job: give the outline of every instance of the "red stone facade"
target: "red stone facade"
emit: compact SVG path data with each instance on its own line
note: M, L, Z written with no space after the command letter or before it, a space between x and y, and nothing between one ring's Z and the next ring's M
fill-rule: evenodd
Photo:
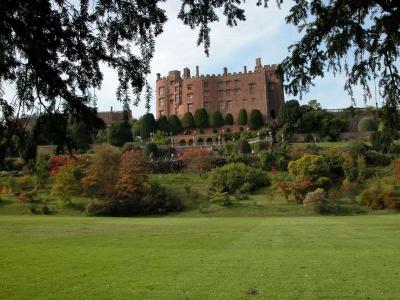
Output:
M234 119L234 124L236 124L239 111L243 107L249 112L253 109L259 109L265 118L275 118L280 107L284 101L284 97L281 80L276 74L277 65L266 65L262 66L260 58L257 58L254 71L247 71L247 67L244 67L243 72L233 73L228 73L225 67L222 74L214 75L215 74L200 75L198 65L196 68L196 75L191 77L189 68L184 68L182 77L180 71L175 70L169 72L168 76L164 77L157 73L156 92L156 111L157 119L161 115L169 116L175 114L180 116L189 111L193 113L200 108L204 108L209 112L214 110L218 110L224 115L230 112Z

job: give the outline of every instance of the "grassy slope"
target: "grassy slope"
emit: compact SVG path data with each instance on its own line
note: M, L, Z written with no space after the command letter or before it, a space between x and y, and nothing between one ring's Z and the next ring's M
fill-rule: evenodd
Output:
M0 216L0 299L224 299L240 299L249 297L259 299L394 299L400 297L400 257L397 252L400 247L400 215L383 216L327 217L259 218L101 218L30 216ZM246 294L249 289L256 289L258 294L252 297Z

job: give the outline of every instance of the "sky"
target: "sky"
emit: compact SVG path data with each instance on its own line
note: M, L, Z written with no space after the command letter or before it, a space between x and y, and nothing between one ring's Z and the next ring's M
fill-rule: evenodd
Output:
M270 1L270 8L256 7L255 1L247 1L244 6L247 20L243 22L239 22L237 27L228 27L224 18L211 26L211 42L210 55L207 57L202 46L197 46L198 29L192 30L177 18L181 1L177 0L168 0L160 6L166 10L168 20L165 25L163 33L157 37L154 57L151 64L151 73L147 79L155 91L156 73L160 73L163 77L171 70L178 70L182 71L184 67L190 68L191 74L195 74L195 66L198 65L200 69L200 74L217 74L222 73L223 68L227 67L229 72L239 72L243 70L243 66L247 66L248 70L254 69L256 58L260 57L263 64L278 64L288 55L288 47L301 38L296 29L293 25L286 24L284 18L288 14L291 2L287 0L279 10L274 1ZM309 93L303 96L301 104L305 104L312 99L317 99L324 108L344 108L351 105L351 98L344 90L345 74L334 77L330 74L326 73L324 78L315 81L315 86L311 88ZM104 78L101 89L96 92L98 100L98 111L109 111L112 106L114 110L119 110L123 107L116 99L115 93L118 85L116 71L106 66L102 66ZM143 100L138 107L131 107L134 116L138 117L146 112ZM356 106L365 106L360 87L355 89ZM154 93L151 102L151 112L155 113L155 98ZM290 95L285 94L285 100L298 99ZM375 98L366 104L373 105Z

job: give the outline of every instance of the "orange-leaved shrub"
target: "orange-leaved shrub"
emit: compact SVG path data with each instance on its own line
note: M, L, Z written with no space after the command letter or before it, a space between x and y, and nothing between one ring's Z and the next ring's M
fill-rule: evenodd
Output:
M187 170L191 172L202 173L206 172L212 169L212 152L206 149L197 148L191 148L193 149L188 149L183 152L180 159L185 163L186 167Z

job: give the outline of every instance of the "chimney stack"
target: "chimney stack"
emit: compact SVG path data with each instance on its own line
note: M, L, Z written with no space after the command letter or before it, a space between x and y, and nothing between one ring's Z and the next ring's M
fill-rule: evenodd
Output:
M155 75L157 76L157 80L160 80L161 76L161 75L162 74L158 73Z
M110 111L112 114L113 111L113 107L111 106Z
M225 66L223 69L223 75L225 75L226 77L227 73L227 69Z
M183 69L183 75L184 79L186 79L190 78L190 69L186 67Z
M256 58L256 67L261 67L261 58Z
M196 77L199 77L199 66L196 66Z
M244 74L248 73L247 72L247 66L244 66L243 69Z

